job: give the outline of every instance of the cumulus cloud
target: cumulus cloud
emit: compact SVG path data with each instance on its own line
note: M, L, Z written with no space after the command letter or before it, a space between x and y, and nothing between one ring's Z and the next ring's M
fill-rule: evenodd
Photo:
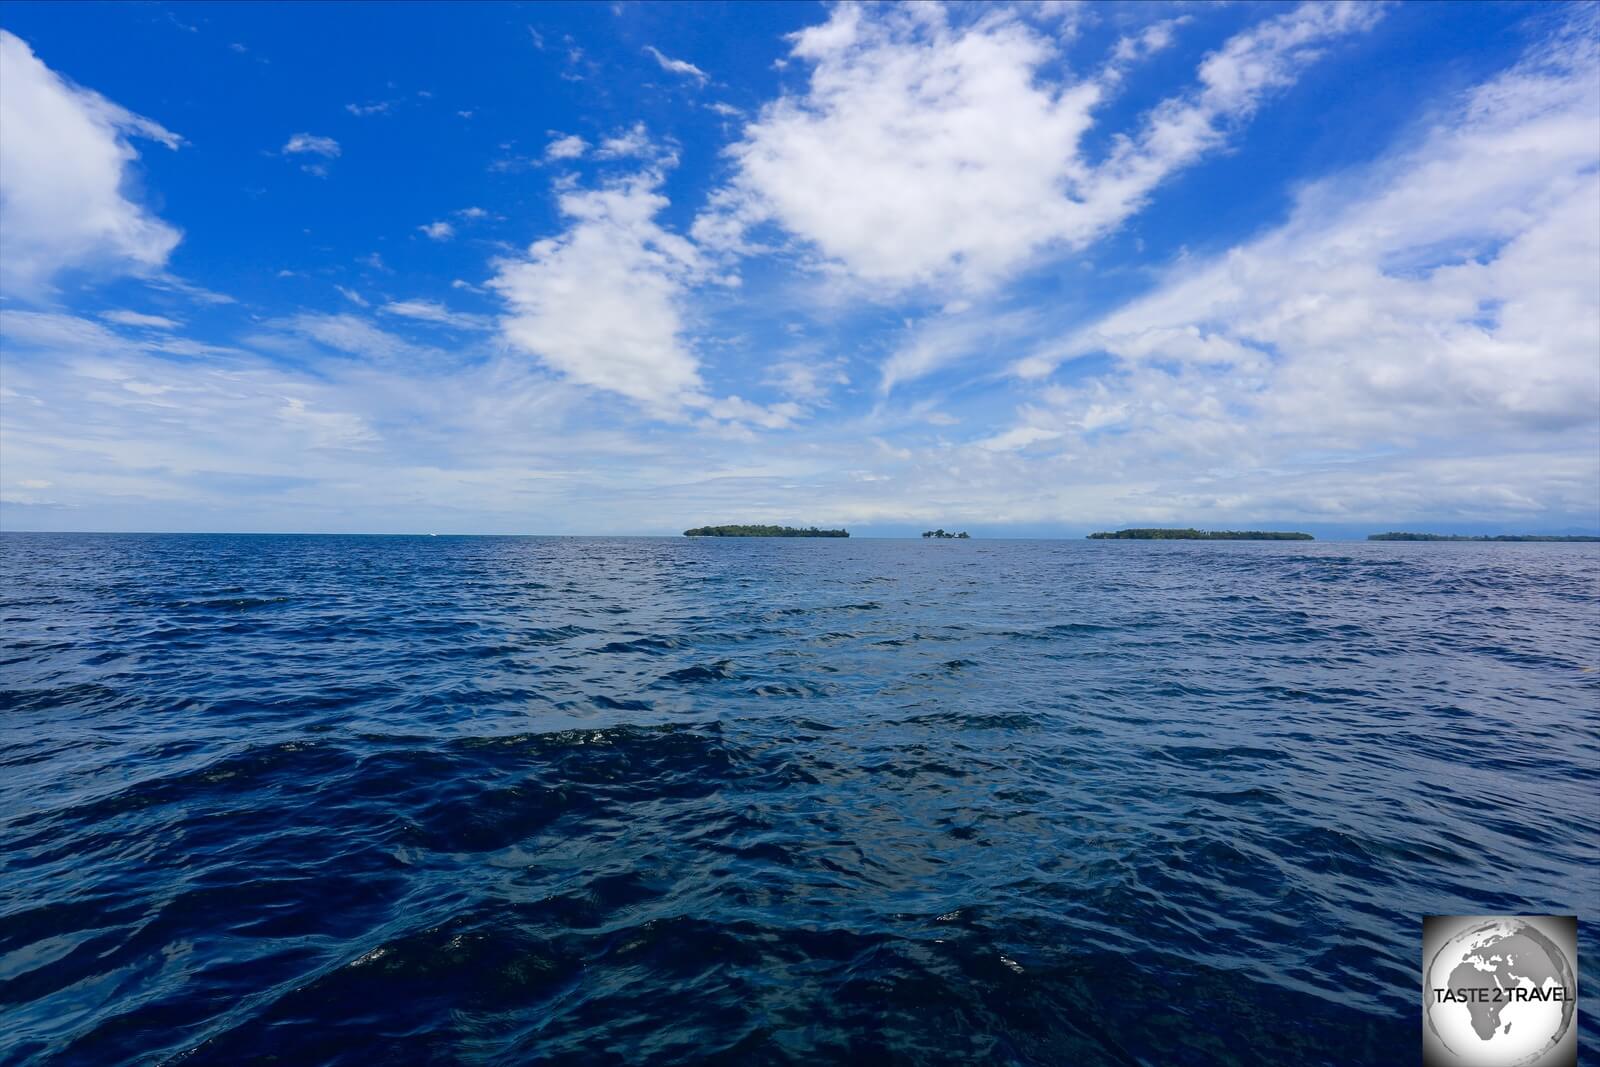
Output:
M421 232L431 239L437 241L447 241L455 235L455 227L447 221L436 221L417 227Z
M685 341L682 305L687 284L703 271L697 251L689 241L660 227L655 218L669 203L659 191L662 174L650 170L593 190L573 190L562 195L557 205L571 226L561 236L534 242L523 259L502 261L488 285L505 299L512 310L501 326L507 340L573 381L624 395L658 412L671 412L702 391L697 359Z
M1109 159L1086 158L1081 143L1116 78L1105 75L1065 81L1050 73L1057 46L1011 8L988 8L959 26L949 9L931 4L878 9L843 3L824 23L794 34L792 56L811 68L807 89L767 105L729 151L737 174L696 223L694 235L713 247L741 251L750 228L772 222L848 275L887 293L937 281L982 291L1020 268L1047 246L1082 247L1132 215L1160 180L1222 142L1229 125L1250 116L1268 92L1286 85L1331 41L1368 27L1380 14L1375 6L1309 3L1234 37L1200 67L1198 89L1157 106L1138 131L1120 136ZM1170 41L1170 23L1118 47L1119 62L1153 51Z
M567 189L557 202L569 225L564 234L532 243L524 258L500 260L487 286L505 300L510 310L499 324L504 339L573 383L626 397L657 418L681 419L696 411L716 420L776 428L788 426L802 411L792 399L765 406L736 396L716 398L707 391L684 311L694 287L717 280L692 241L661 226L656 218L669 204L659 189L665 174L652 168L592 189Z
M545 157L550 160L556 160L575 159L581 157L587 149L588 145L584 139L576 135L567 135L552 140L546 148Z
M708 79L706 72L690 62L669 57L665 55L653 46L645 46L644 51L652 56L664 71L689 78L703 85Z
M637 123L632 127L603 140L595 155L602 159L617 159L634 157L647 158L656 152L656 146L649 136L643 123Z
M129 197L127 191L137 155L129 138L145 138L176 150L179 136L69 81L47 67L20 38L0 30L0 216L0 286L8 295L33 300L46 297L57 274L70 269L150 275L160 271L182 234Z
M1112 52L1111 63L1115 65L1127 64L1150 56L1169 48L1176 40L1176 28L1191 20L1188 15L1176 18L1160 20L1147 26L1137 34L1125 35L1119 39Z

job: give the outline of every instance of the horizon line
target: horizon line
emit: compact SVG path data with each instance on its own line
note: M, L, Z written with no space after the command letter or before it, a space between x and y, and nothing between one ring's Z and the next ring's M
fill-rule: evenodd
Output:
M828 541L857 540L926 540L919 534L891 535L849 534L845 537L760 537L708 536L690 537L683 533L576 533L408 531L138 530L30 530L0 529L0 535L178 536L400 537L475 537L637 539ZM1031 535L973 535L966 540L1042 541L1049 540L1091 540L1087 532ZM1507 533L1453 534L1449 537L1600 537L1600 527L1575 533ZM1365 541L1381 533L1431 533L1423 530L1398 530L1391 528L1366 535L1312 536L1312 540L1328 542ZM1139 527L1143 529L1183 530L1191 527ZM1110 538L1105 540L1184 540L1166 539ZM1305 532L1301 531L1259 531L1264 532Z

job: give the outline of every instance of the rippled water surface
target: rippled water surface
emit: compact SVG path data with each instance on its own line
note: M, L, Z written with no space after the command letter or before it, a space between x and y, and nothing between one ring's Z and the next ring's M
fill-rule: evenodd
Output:
M1579 913L1586 990L1600 977L1600 545L5 535L0 543L0 1063L994 1062L1088 1064L1333 1064L1417 1061L1420 918L1425 913ZM1600 1056L1594 997L1579 1012L1587 1058Z

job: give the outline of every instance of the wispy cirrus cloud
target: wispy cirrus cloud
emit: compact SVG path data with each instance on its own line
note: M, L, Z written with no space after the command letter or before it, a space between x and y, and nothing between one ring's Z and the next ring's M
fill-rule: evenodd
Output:
M139 312L126 309L113 309L101 313L100 318L118 325L166 330L174 330L183 324L169 317Z
M383 313L462 330L480 331L492 329L495 323L490 317L451 310L439 302L419 299L387 302L380 309Z
M308 160L300 164L302 170L317 177L327 177L329 173L328 162L341 156L341 147L334 138L301 132L291 135L280 151L285 158L302 157Z
M1600 443L1600 116L1600 50L1592 36L1569 29L1538 44L1529 59L1437 112L1419 136L1370 166L1319 181L1302 190L1287 222L1217 256L1177 267L1152 292L1014 361L1013 373L1043 383L1011 434L1051 434L1060 451L1105 450L1107 430L1131 456L1189 455L1193 470L1217 463L1261 471L1240 500L1274 499L1303 513L1315 505L1357 508L1330 495L1330 484L1355 499L1384 499L1404 514L1441 500L1438 478L1461 485L1453 507L1536 512L1540 506L1593 511L1600 485L1570 479ZM1065 360L1112 357L1111 370L1058 385L1049 376ZM1382 454L1387 473L1367 487L1328 469ZM1546 456L1538 490L1517 483L1509 456ZM1469 492L1465 472L1492 470L1497 480Z
M652 57L665 72L689 78L702 85L708 81L709 77L706 72L694 64L687 61L669 57L653 46L645 46L644 51Z
M281 150L286 155L301 155L308 154L330 159L339 157L341 149L337 141L330 137L320 136L302 132L291 135Z
M346 355L382 363L401 362L416 366L444 363L444 353L432 347L418 344L386 331L360 315L348 313L301 312L269 323L269 327L280 334L313 341L327 349ZM269 333L252 338L251 343L257 347L273 344Z

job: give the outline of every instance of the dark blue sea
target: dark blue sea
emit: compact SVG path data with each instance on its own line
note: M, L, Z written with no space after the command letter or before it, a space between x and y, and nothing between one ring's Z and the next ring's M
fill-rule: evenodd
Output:
M1116 1065L1417 1063L1423 914L1579 914L1585 1058L1600 1048L1600 545L60 535L4 535L0 548L0 1061L9 1064L986 1063Z

